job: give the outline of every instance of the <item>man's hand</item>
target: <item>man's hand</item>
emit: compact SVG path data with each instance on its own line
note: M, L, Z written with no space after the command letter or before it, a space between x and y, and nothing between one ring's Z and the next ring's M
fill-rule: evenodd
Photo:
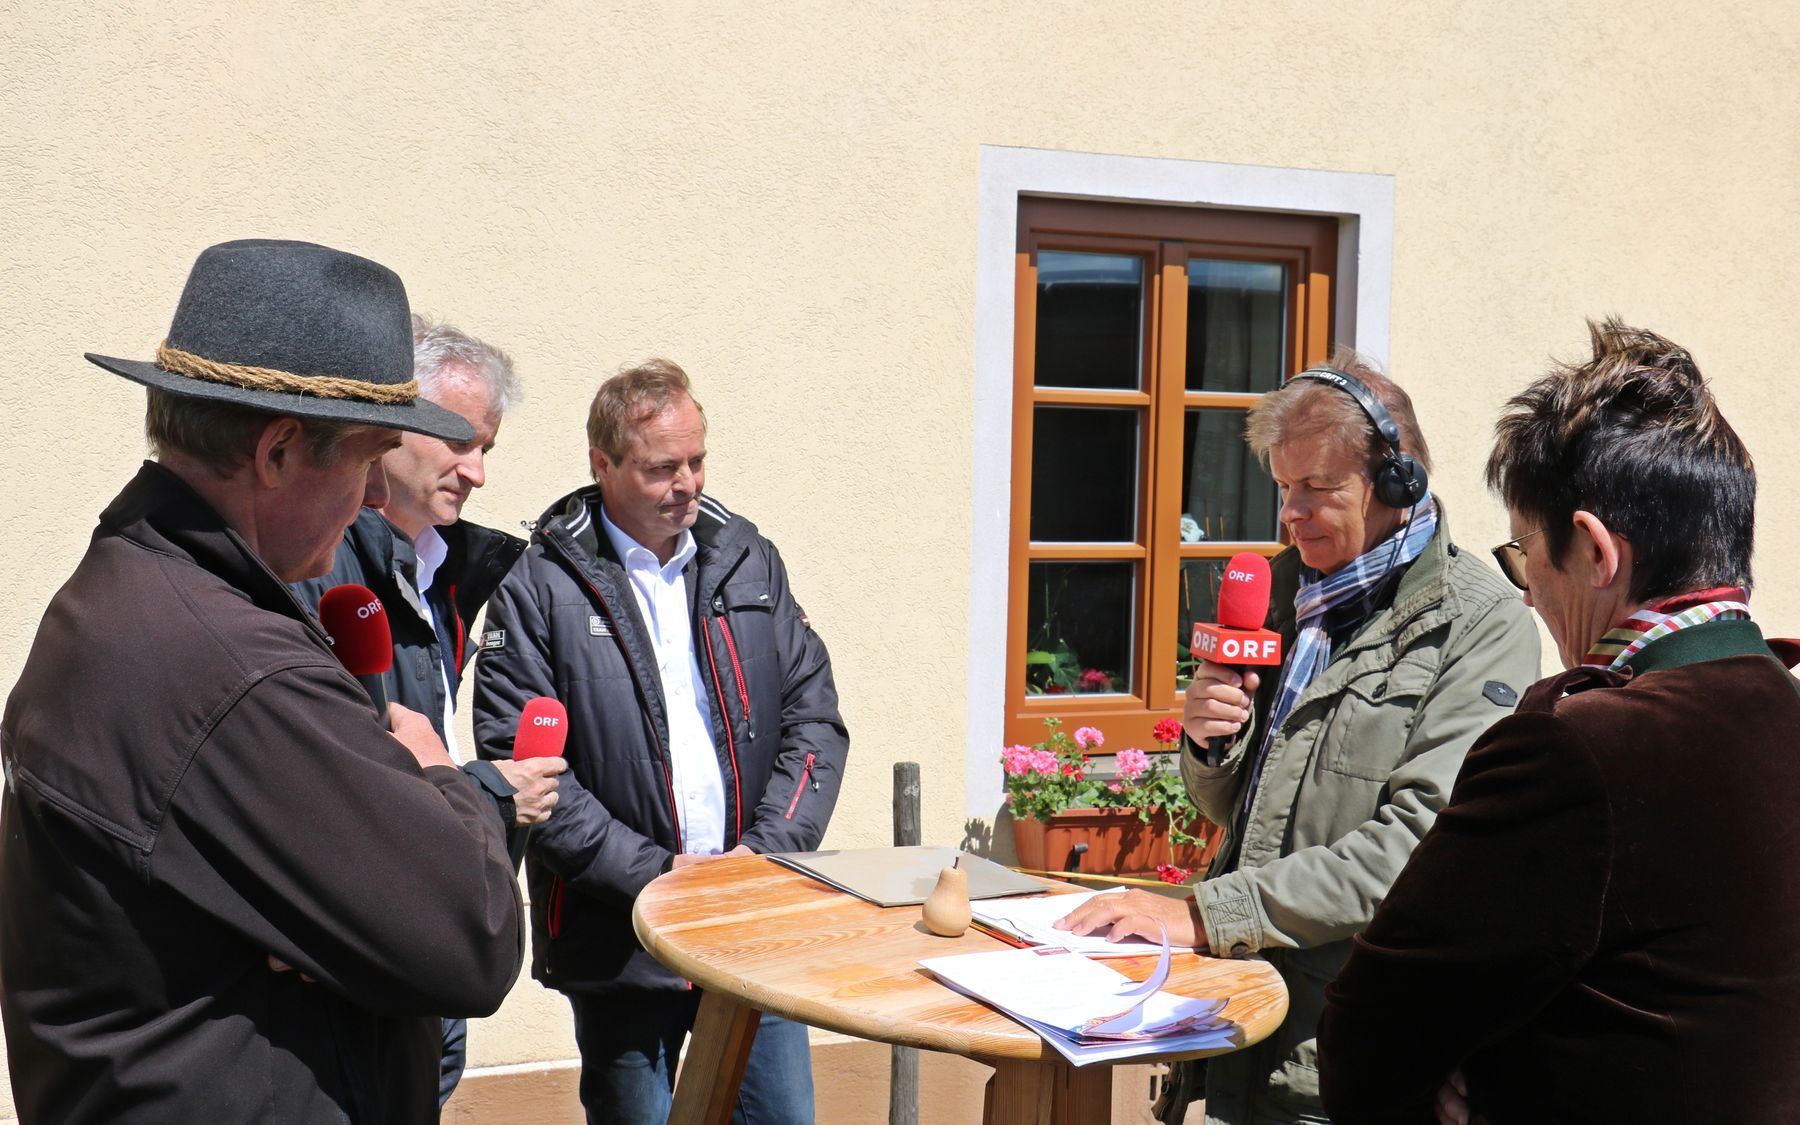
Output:
M560 757L537 757L523 760L497 759L493 763L498 771L517 791L513 796L516 826L524 827L543 823L549 818L558 801L559 776L567 770L566 760Z
M673 859L672 869L679 869L686 866L728 858L752 855L757 854L745 845L741 844L727 852L716 854L701 854L683 853L675 855Z
M388 705L387 722L389 731L410 751L421 768L438 765L451 767L455 765L428 719L422 714L390 701Z
M1434 1108L1439 1125L1469 1125L1471 1118L1471 1108L1467 1100L1467 1083L1461 1069L1453 1071L1438 1092Z
M1209 738L1235 735L1250 717L1251 699L1260 684L1260 674L1248 669L1241 674L1230 667L1201 661L1187 690L1184 710L1183 725L1187 735L1197 743L1204 744Z
M1055 928L1068 931L1078 936L1100 933L1114 943L1136 935L1160 943L1165 930L1172 945L1205 946L1206 940L1197 905L1190 900L1176 899L1142 890L1130 890L1120 894L1097 895L1068 915L1054 923Z

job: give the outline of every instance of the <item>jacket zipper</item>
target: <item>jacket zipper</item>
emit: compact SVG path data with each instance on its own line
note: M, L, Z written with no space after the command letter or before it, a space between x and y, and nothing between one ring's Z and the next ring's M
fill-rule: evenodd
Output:
M553 876L546 904L546 927L548 934L553 940L559 937L562 927L562 917L565 886L561 876Z
M559 552L569 561L571 568L606 616L639 696L647 711L649 707L648 695L638 675L638 671L624 647L623 635L616 617L597 588L581 571L578 561L551 536L545 535L546 542L555 544ZM665 789L671 815L677 852L682 839L679 814L672 782L672 765L669 752L662 744L655 731L654 722L649 722L653 739L656 743L665 778Z
M721 615L718 619L730 660L741 703L743 708L750 739L754 741L754 728L752 722L750 699L747 690L733 636L726 618Z
M702 616L703 635L716 694L719 700L721 724L727 736L727 746L732 770L735 834L733 846L741 839L742 831L741 817L742 803L740 773L735 753L735 745L731 718L719 675L718 665L713 647L709 618ZM726 636L729 646L729 632ZM746 705L746 720L748 714Z
M786 813L786 819L792 820L801 796L811 779L811 775L815 760L815 754L809 752L805 758L803 772Z

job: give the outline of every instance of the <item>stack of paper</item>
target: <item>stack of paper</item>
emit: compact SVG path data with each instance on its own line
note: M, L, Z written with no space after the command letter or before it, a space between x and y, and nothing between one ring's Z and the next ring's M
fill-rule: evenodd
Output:
M1159 951L1157 943L1135 938L1116 943L1108 940L1104 933L1081 936L1054 928L1054 923L1090 900L1101 895L1124 893L1111 891L995 898L971 904L973 921L1003 937L1015 938L1027 945L1056 945L1090 956L1106 957L1150 955ZM1194 946L1176 946L1175 952L1198 952Z
M1168 975L1168 947L1164 946L1157 971L1142 985L1067 948L1046 946L927 959L919 963L944 983L1028 1025L1076 1066L1146 1054L1230 1049L1238 1027L1220 1016L1226 1001L1179 996L1160 990Z

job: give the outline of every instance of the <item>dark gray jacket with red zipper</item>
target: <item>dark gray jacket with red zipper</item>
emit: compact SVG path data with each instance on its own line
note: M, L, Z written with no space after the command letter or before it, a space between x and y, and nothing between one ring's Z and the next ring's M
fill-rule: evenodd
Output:
M687 984L644 952L632 931L630 912L638 891L670 866L679 845L664 697L651 642L623 568L598 522L599 489L590 486L561 499L541 517L528 549L489 604L475 676L474 730L478 751L486 758L510 756L521 710L533 696L552 696L569 709L568 764L554 814L531 833L527 858L534 942L534 977L560 991L595 994L630 988L684 989ZM727 851L741 843L758 853L816 849L837 798L849 744L825 647L794 599L778 551L751 523L704 495L695 527L696 553L686 572L695 641L724 788Z

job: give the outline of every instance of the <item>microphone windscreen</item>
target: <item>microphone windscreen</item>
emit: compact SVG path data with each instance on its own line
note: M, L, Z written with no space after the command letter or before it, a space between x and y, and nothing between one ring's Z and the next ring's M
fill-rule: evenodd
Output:
M321 597L319 604L319 621L332 641L333 651L348 672L357 676L378 675L389 670L393 659L391 632L384 606L369 588L355 584L344 584L329 589Z
M521 714L513 748L513 756L515 760L539 757L561 757L568 735L568 720L566 708L560 701L550 697L535 697L527 702Z
M1271 595L1271 573L1268 561L1264 556L1253 552L1241 552L1228 560L1218 593L1217 622L1223 627L1242 630L1262 629L1267 617Z

